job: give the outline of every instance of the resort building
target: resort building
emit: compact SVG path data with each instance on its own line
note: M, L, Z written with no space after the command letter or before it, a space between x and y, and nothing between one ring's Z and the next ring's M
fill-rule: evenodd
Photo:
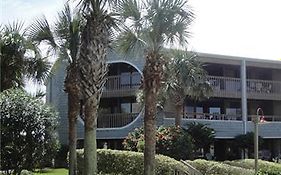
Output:
M256 115L257 108L262 108L264 113L264 118L267 122L259 125L259 135L265 139L264 149L269 150L272 157L281 156L281 61L266 60L210 54L198 53L198 58L204 65L205 70L208 72L208 79L213 89L213 94L208 100L197 102L186 99L183 111L182 127L191 122L198 122L206 124L215 130L216 140L214 147L216 157L221 160L226 159L225 155L229 151L228 142L234 139L235 136L253 131L253 124L252 120ZM104 88L100 105L97 134L98 146L101 147L106 142L110 148L122 149L122 140L134 129L143 125L143 107L136 101L136 95L140 87L144 60L139 58L125 59L114 53L109 53L108 58L109 68L108 79ZM61 143L66 145L68 139L67 96L63 90L63 86L66 64L62 64L55 74L51 77L47 84L47 102L55 106L59 113L60 119L60 126L58 130ZM173 126L175 121L173 116L174 110L168 105L162 110L159 109L157 117L157 125ZM79 117L77 132L79 140L83 140L83 119Z

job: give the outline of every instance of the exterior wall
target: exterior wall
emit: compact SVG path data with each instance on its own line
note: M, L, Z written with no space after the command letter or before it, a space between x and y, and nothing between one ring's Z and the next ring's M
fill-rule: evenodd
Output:
M273 106L273 113L276 115L281 115L281 101L274 101Z
M54 70L54 74L51 79L52 80L48 81L47 86L46 102L51 104L51 105L55 107L59 114L59 125L57 129L57 130L59 134L59 139L62 145L63 144L68 144L68 120L67 116L68 110L68 100L67 95L64 91L64 85L65 71L64 71L67 65L67 63L65 62L61 62L58 68ZM80 120L77 123L77 137L79 138L83 138L83 126Z
M274 80L281 81L281 70L279 69L280 70L275 69L273 70L272 71L272 80ZM281 66L280 65L280 67L281 67Z

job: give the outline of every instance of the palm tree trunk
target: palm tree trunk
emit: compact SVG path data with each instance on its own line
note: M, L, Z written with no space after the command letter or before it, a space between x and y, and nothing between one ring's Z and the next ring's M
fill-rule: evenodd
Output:
M85 105L85 124L84 143L84 168L85 170L84 175L96 175L97 173L97 155L96 151L97 147L96 143L96 139L97 119L97 110L99 108L95 105L91 104L91 103L90 99Z
M156 110L156 106L157 94L156 94L154 89L148 89L145 94L145 106L144 125L145 146L144 153L144 174L147 175L151 175L155 174L155 156L156 136L156 128L155 124Z
M77 155L76 151L77 139L76 124L77 126L77 117L79 113L79 96L74 93L69 93L68 96L68 104L69 110L68 108L69 126L69 175L76 175L77 173Z
M154 175L155 173L155 156L156 136L156 127L155 123L157 108L157 96L160 88L160 84L163 73L162 64L161 59L162 59L161 55L158 54L154 52L151 52L147 54L146 61L144 69L144 87L145 97L144 101L145 103L144 126L145 147L144 152L144 175Z
M75 63L71 63L67 68L67 75L65 79L65 90L68 94L68 110L69 134L69 175L76 175L77 173L77 155L76 151L77 141L77 131L76 133L77 118L79 114L80 108L80 102L79 98L80 92L80 88L78 79L79 75L78 68L76 64Z
M84 136L84 163L85 175L97 175L97 156L96 149L97 151L96 140L97 118L97 110L99 106L102 90L106 81L107 68L106 57L107 50L109 41L109 37L108 28L106 24L106 17L102 15L97 16L93 13L90 14L92 15L87 18L87 22L83 30L81 37L80 52L78 62L79 62L81 85L81 91L83 95L83 99L85 100L85 123L84 127L85 131Z
M175 124L175 126L181 126L182 117L182 113L183 105L178 105L178 103L175 107L176 109Z

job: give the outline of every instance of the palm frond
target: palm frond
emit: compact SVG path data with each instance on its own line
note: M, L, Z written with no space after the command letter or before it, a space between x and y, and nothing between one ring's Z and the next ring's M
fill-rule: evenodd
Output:
M45 42L50 46L51 46L50 50L54 49L55 51L57 48L57 44L54 37L49 24L45 16L41 17L43 18L37 18L33 24L31 24L28 30L28 34L30 39L38 44L42 43L40 42Z
M127 31L120 34L116 41L115 48L116 46L117 50L124 54L128 54L128 55L132 54L136 55L143 54L143 49L144 51L145 45L146 45L144 41L136 35L137 34L130 30L127 30Z
M5 32L8 33L22 33L23 36L26 30L25 28L24 30L24 22L22 21L14 21L11 23L7 23L9 24L4 25L4 27L3 27Z
M68 2L65 6L64 10L58 13L58 18L55 24L55 29L54 31L56 35L60 49L60 52L65 53L69 51L69 56L66 57L70 63L76 60L79 45L80 37L80 24L82 24L82 20L78 14L73 14L70 9Z
M46 59L48 58L43 58L36 56L35 57L31 57L25 60L26 74L27 78L31 79L35 82L40 83L42 83L48 78L50 69L51 67L51 63Z

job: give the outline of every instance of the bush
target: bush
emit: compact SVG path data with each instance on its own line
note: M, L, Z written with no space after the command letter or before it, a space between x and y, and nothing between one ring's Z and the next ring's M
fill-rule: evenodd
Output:
M192 159L194 145L193 144L192 139L188 133L183 129L179 127L171 126L173 127L165 127L161 126L157 129L156 138L156 151L158 154L162 154L176 159L179 160L184 159L182 160ZM133 151L143 152L144 148L144 133L143 128L138 128L133 131L134 132L129 133L123 143L124 149L128 150Z
M40 99L32 97L25 93L24 91L12 89L11 90L3 91L0 95L0 105L1 109L0 113L1 117L1 170L14 170L14 174L19 174L23 169L32 170L36 167L43 166L51 161L58 148L58 140L55 131L57 124L57 114L49 107L43 103Z
M208 127L204 124L196 122L193 122L187 125L187 132L190 134L194 141L194 145L195 145L197 151L201 149L203 149L203 154L205 157L205 154L209 152L210 145L214 143L215 133L214 129Z
M134 152L128 151L123 151L104 149L97 149L97 157L98 171L99 173L110 174L131 175L143 175L143 153ZM182 173L184 172L188 172L188 169L180 162L168 157L160 155L156 155L156 174L163 175L167 175L174 174L175 170ZM83 169L83 150L77 150L78 173L80 175L82 175Z
M249 157L253 158L254 150L254 133L252 132L248 132L245 134L237 135L234 139L234 144L233 146L242 150L247 149L248 149L249 153ZM258 143L261 148L263 145L263 138L259 136L259 140L258 138L259 143Z
M271 162L260 160L259 161L259 167L260 175L281 175L281 164ZM252 159L246 159L245 160L241 160L227 161L223 162L225 163L234 166L240 167L248 169L254 169L254 160Z
M233 166L220 162L210 161L199 159L192 161L185 161L195 167L198 170L204 175L249 175L254 174L254 170L247 169L240 167Z

